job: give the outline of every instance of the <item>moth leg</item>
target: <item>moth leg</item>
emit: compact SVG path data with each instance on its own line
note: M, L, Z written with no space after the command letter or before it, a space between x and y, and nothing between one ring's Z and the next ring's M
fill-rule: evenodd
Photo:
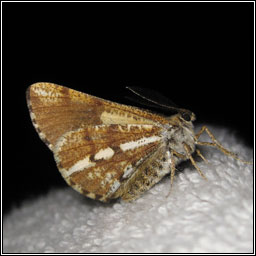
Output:
M174 155L175 155L179 158L186 160L188 157L195 168L196 168L200 175L201 176L206 180L208 180L207 179L200 169L196 164L192 156L191 155L190 151L189 146L185 144L184 147L186 151L187 155L187 156L177 152L174 150L171 151L171 184L169 192L167 195L167 198L170 195L175 174L175 162ZM197 149L196 151L199 156L207 163L209 162L203 157L203 156L199 150Z
M187 154L187 156L190 160L193 166L196 168L202 178L203 177L206 181L207 179L201 170L197 165L195 162L195 161L192 156L190 152L190 149L188 145L184 143L184 148Z
M170 194L172 189L172 185L174 180L176 167L175 168L175 163L174 154L180 158L186 159L184 158L187 158L183 155L173 150L172 149L170 153L171 167L170 183L170 189L167 195L166 196L167 198Z
M218 142L214 136L209 130L206 126L203 126L200 130L195 136L196 144L206 146L210 146L214 147L218 149L226 155L227 155L233 158L246 164L252 164L252 162L245 161L237 157L237 154L234 153L230 151L225 148ZM200 135L205 131L211 139L213 143L209 142L202 142L198 141Z
M199 149L196 149L196 153L197 153L200 158L201 156L201 160L202 159L208 164L209 164L208 160L203 156Z
M186 156L182 154L177 152L178 151L172 150L171 151L171 157L170 155L171 161L171 186L172 186L175 174L175 162L174 155L175 155L179 158L186 160L187 158Z
M190 151L189 146L185 144L184 146L187 154L187 156L177 152L178 151L172 150L171 153L171 185L169 193L167 194L167 198L170 195L175 175L175 162L174 155L175 155L179 158L186 160L189 158L193 165L198 171L201 176L205 179L207 180L205 176L200 169L196 164L194 160L191 155ZM208 163L208 162L203 156L199 150L197 148L197 153L204 161Z
M171 157L170 155L171 161L171 188L172 186L175 174L175 168L176 170L175 165L175 161L173 155L173 151L171 151Z

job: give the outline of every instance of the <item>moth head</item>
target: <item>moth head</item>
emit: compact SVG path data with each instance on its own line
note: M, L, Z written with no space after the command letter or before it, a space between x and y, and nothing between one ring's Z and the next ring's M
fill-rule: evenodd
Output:
M195 121L196 117L194 113L188 110L184 109L181 109L179 110L180 118L183 122L191 122Z

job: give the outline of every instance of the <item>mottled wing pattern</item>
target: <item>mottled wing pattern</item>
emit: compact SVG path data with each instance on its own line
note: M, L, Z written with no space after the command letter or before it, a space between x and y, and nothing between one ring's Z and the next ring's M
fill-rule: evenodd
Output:
M167 123L166 119L158 115L132 107L115 103L105 100L83 93L58 85L51 83L35 83L28 88L27 93L27 102L33 124L37 131L40 137L48 146L52 150L58 139L64 134L69 131L72 131L87 125L116 124L153 124L157 122L162 123Z
M120 190L116 192L115 197L121 197L123 200L128 201L134 200L141 196L145 192L150 189L150 188L161 180L166 174L170 173L171 167L171 163L170 152L166 150L166 146L162 143L150 156L150 157L141 163L131 177L121 188Z
M131 184L130 179L135 177L135 173L140 172L146 173L147 162L151 163L151 156L154 155L154 160L161 155L159 150L162 144L161 132L162 128L156 125L144 124L121 124L110 124L108 125L91 125L68 132L59 138L53 150L56 162L61 173L69 185L81 193L88 197L99 200L104 201L121 196L123 194L128 192L126 184ZM133 187L131 191L133 194Z

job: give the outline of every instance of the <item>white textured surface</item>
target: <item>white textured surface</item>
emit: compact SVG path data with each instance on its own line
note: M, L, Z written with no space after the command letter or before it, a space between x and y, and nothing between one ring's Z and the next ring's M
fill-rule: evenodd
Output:
M171 195L166 198L170 187L170 181L167 177L136 201L131 203L119 201L109 204L98 202L85 198L69 188L63 190L53 191L45 197L41 197L36 200L25 202L22 208L13 210L4 220L3 231L3 249L5 253L43 253L120 252L144 252L201 253L205 252L218 253L236 253L240 252L249 253L253 252L253 182L252 167L236 161L208 147L203 151L210 164L208 165L203 162L197 163L207 176L208 181L203 180L194 168L189 165L181 172L176 175ZM252 150L245 147L227 130L212 128L213 134L227 147L240 155L242 159L252 160Z

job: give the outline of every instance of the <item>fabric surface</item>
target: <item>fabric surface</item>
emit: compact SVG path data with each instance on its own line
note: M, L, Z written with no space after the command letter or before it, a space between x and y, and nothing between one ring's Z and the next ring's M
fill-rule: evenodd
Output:
M107 204L87 199L68 187L62 190L52 190L48 195L32 201L26 201L20 209L13 209L11 213L5 217L3 224L3 252L8 253L86 253L93 252L97 253L110 252L121 253L125 252L166 253L253 253L253 166L244 164L233 159L212 148L206 147L200 147L201 151L208 160L209 165L202 161L197 163L209 181L205 181L191 164L185 164L182 171L177 172L170 195L166 197L170 189L170 180L168 176L137 200L130 203L126 203L120 200ZM209 127L221 143L244 159L252 161L252 149L246 147L229 130L213 127ZM207 136L202 136L201 142L207 140Z

